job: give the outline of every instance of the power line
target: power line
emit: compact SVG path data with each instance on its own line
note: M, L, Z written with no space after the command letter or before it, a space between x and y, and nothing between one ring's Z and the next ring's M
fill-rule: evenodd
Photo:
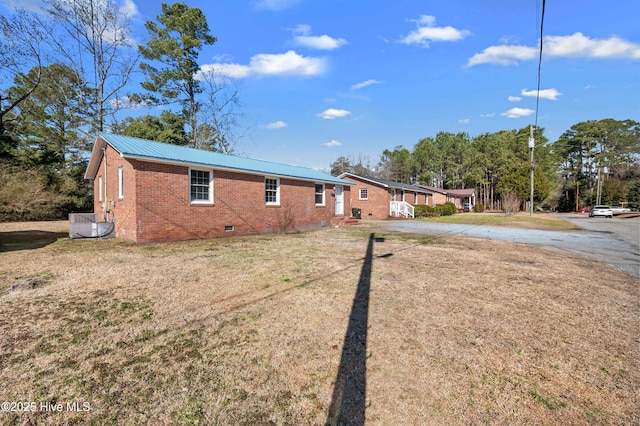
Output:
M539 103L540 97L541 75L541 68L543 48L543 33L545 10L545 6L546 0L542 0L541 22L540 25L540 37L539 54L539 58L537 74L537 86L536 105L535 124L536 129L538 124Z
M534 192L534 150L535 146L534 131L538 126L539 104L540 96L541 74L541 69L543 46L543 32L545 8L546 0L542 0L542 5L540 29L540 40L538 64L537 79L536 107L535 116L535 124L530 129L530 135L528 143L530 151L530 199L529 212L530 216L533 216Z

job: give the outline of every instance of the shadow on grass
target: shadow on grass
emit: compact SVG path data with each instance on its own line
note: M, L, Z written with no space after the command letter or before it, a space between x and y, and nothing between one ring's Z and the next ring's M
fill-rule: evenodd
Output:
M22 250L30 250L44 247L56 241L60 238L66 238L69 236L68 232L55 232L32 230L28 230L24 231L0 232L0 252L6 252Z
M332 425L345 424L354 425L365 425L366 395L366 370L369 299L373 258L373 250L374 242L383 242L384 238L376 238L371 232L355 296L353 301L351 313L344 341L338 373L336 379L331 403L326 424ZM378 257L387 258L393 255L389 253Z

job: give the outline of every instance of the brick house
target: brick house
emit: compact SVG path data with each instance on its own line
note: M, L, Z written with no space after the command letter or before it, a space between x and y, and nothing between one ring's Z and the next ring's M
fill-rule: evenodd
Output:
M449 200L447 194L446 190L438 188L420 185L417 186L433 192L433 205L439 205L443 204Z
M364 177L349 173L343 173L337 177L353 184L350 191L350 204L352 208L361 209L362 219L384 219L390 217L413 217L413 204L422 204L433 205L433 192L427 189L412 185L368 177Z
M475 205L475 189L471 188L465 189L453 189L445 190L448 196L450 201L454 203L458 209L462 209L465 204Z
M416 185L426 190L432 191L434 194L434 204L443 204L449 201L455 204L456 208L463 209L465 204L475 205L475 189L471 188L463 189L442 189L421 185Z
M141 242L195 239L254 234L309 228L338 224L350 213L350 191L351 183L313 169L246 158L112 134L101 133L96 139L85 176L94 181L94 211L104 221L115 222L115 236Z

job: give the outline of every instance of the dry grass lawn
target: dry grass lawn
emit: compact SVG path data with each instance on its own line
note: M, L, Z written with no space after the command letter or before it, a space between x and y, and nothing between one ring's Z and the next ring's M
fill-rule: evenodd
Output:
M24 278L40 278L41 285L34 289L7 292L0 296L0 401L36 402L36 410L14 403L11 411L0 412L0 424L141 424L326 424L339 368L351 351L344 336L349 324L362 318L351 314L357 287L366 279L368 290L366 348L362 377L349 376L365 390L364 406L342 406L342 420L357 419L357 411L363 409L367 424L640 424L640 303L638 283L629 276L588 260L521 245L472 239L384 234L374 224L293 234L141 245L113 239L73 241L62 238L67 224L39 224L44 233L33 247L25 243L18 224L0 224L0 291ZM75 411L65 404L76 401L88 411ZM366 259L371 232L377 237ZM44 410L61 403L62 413Z
M543 213L537 213L532 216L524 212L507 216L503 213L493 212L487 212L483 213L471 213L457 214L449 216L443 216L432 218L423 218L419 220L430 222L482 225L547 230L575 230L580 228L573 224L558 217Z

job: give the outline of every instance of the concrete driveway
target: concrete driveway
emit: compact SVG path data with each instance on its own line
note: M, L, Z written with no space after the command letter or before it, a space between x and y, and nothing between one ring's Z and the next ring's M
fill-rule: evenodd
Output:
M589 218L587 214L582 215L574 214L553 214L583 228L576 231L548 231L490 226L434 223L410 220L402 221L387 221L383 222L389 231L420 233L443 236L452 235L508 241L538 246L585 257L604 262L615 268L626 272L640 279L640 220L634 219L623 219Z

